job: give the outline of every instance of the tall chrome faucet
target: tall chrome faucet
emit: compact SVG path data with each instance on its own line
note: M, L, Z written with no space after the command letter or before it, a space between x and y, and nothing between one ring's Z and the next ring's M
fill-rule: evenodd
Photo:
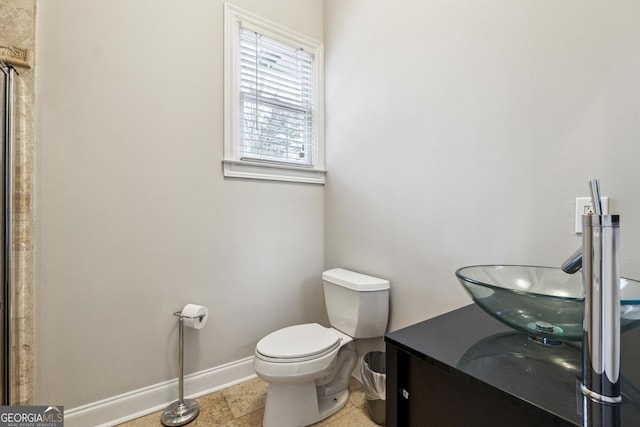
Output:
M561 268L565 273L574 274L582 268L582 263L583 247L581 246L574 252L562 263ZM603 213L600 195L599 180L594 179L589 181L589 187L593 209L593 212L597 215L602 215Z
M611 404L621 402L620 387L620 315L619 232L619 215L601 215L601 209L596 209L596 215L586 215L582 217L583 230L581 263L585 298L584 307L582 351L583 355L581 390L584 394L595 401ZM594 201L599 200L599 183L594 179L592 195Z

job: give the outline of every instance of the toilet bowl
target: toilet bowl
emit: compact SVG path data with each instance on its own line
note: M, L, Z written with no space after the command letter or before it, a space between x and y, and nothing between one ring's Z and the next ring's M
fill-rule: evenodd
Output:
M254 356L254 368L258 376L269 383L269 387L262 427L294 427L310 425L330 416L345 406L349 395L348 387L350 376L357 362L357 354L354 338L382 336L387 328L389 281L341 269L333 269L323 273L324 292L331 328L315 323L301 324L280 329L264 337L257 343Z
M326 328L316 323L292 326L282 329L268 335L258 342L255 352L254 368L260 372L260 377L271 383L312 380L326 376L335 365L336 357L342 346L354 340L352 338L332 328Z
M345 406L348 401L348 390L349 378L358 358L352 338L333 328L326 328L318 324L313 323L293 326L279 330L263 338L256 347L254 361L254 368L258 376L269 383L269 389L263 422L263 427L280 426L303 426L315 423L329 416Z

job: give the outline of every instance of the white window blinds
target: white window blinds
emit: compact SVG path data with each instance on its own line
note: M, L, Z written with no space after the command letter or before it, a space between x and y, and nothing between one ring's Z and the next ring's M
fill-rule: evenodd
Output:
M313 128L314 87L313 68L314 55L300 48L286 44L246 28L240 26L240 94L238 130L238 149L241 159L291 164L301 166L313 166L314 139Z

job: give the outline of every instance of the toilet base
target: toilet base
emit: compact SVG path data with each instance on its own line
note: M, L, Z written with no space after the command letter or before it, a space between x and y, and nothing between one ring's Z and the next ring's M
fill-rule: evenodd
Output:
M349 398L349 390L344 390L333 395L319 399L319 418L311 423L317 422L323 419L327 418L337 412L341 409L345 407L348 402Z
M315 382L309 382L300 384L270 384L267 399L262 427L298 427L311 425L332 415L348 404L349 390L341 391L329 396L318 398Z

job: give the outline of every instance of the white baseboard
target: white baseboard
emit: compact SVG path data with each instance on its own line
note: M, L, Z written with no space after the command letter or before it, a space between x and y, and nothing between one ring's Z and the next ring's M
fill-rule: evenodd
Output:
M67 410L64 414L64 422L66 427L84 427L88 426L109 427L164 409L178 398L178 378L167 381ZM253 367L253 356L240 360L185 376L184 381L184 390L185 398L195 398L212 393L256 377Z

